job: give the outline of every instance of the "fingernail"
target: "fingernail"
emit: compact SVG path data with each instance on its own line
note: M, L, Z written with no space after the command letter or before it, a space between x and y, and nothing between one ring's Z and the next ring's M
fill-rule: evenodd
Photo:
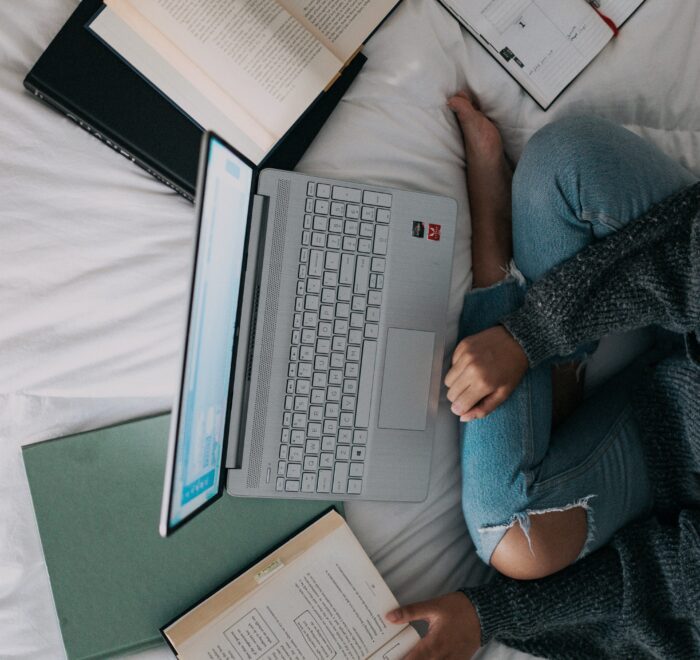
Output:
M391 622L396 622L399 618L399 611L397 610L393 610L395 611L391 611L386 614L386 619Z
M456 415L461 415L462 413L461 407L458 404L454 403L451 408L452 412Z

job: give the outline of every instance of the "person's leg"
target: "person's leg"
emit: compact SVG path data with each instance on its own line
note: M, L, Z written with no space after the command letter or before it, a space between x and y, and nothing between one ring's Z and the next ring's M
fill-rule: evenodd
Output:
M626 400L609 397L593 407L595 423L581 424L574 433L562 429L561 442L554 438L550 449L551 384L547 367L531 370L511 398L489 417L464 426L462 436L463 504L468 525L480 556L513 577L538 577L555 571L576 559L588 537L588 549L606 540L617 528L640 513L648 504L643 461L640 468L636 427L626 411ZM535 204L524 205L519 196L512 201L515 214L527 207L535 214L529 234L523 233L522 246L529 239L529 260L523 268L532 279L567 258L593 240L612 231L608 214L582 209L562 232L540 221L544 216L566 221L555 194L564 190L560 181L542 175L542 181L534 177L528 190L534 198L553 200L557 213L533 212ZM513 281L470 295L465 302L463 332L471 334L491 325L518 304L522 291ZM514 186L514 196L521 194L528 170L520 165ZM630 490L624 472L639 467L640 481ZM574 132L588 129L584 120L577 120ZM573 438L579 451L571 451L565 438ZM592 163L578 162L584 172L592 172ZM559 176L565 169L561 163L549 171ZM532 148L526 164L539 163ZM545 157L544 140L538 139L535 145ZM597 517L598 535L593 537L591 524ZM557 478L563 474L578 474L578 478ZM575 169L569 167L568 173L576 180ZM557 191L547 190L548 183L554 183ZM549 130L550 136L558 138L558 131ZM592 226L605 219L603 227ZM651 174L658 179L652 162ZM599 157L594 148L587 152ZM645 210L630 204L629 209ZM567 132L562 121L558 127ZM538 488L540 480L546 485Z
M653 204L697 181L692 174L642 138L609 121L593 117L574 117L560 120L546 126L536 133L525 147L513 178L513 247L515 263L528 281L535 282L555 266L567 260L594 241L605 237L647 212Z

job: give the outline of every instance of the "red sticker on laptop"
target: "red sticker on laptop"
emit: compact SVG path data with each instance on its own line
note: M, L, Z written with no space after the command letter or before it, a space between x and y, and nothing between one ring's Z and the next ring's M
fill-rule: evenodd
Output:
M429 240L438 241L440 240L441 230L441 224L428 224L428 235L427 237Z

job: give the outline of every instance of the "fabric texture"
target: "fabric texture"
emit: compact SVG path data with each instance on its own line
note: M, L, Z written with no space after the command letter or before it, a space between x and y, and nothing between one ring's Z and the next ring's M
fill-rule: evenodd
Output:
M484 640L496 638L512 646L547 658L696 658L700 656L700 409L700 367L695 350L700 322L700 184L695 184L661 203L617 233L590 246L531 287L521 307L502 321L526 352L532 366L552 356L570 353L576 346L609 332L653 324L684 336L687 350L669 345L669 354L642 377L634 405L640 424L654 495L653 516L628 526L615 535L609 545L544 581L518 582L498 576L490 585L465 590L479 612Z

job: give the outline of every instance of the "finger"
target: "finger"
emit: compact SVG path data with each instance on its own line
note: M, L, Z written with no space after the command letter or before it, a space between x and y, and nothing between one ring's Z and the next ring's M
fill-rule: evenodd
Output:
M469 345L469 339L464 339L459 342L452 354L452 364L455 364L462 356L467 350Z
M460 416L460 421L465 422L469 422L477 419L481 419L492 413L497 408L507 399L510 393L504 388L500 388L485 397L467 413Z
M414 621L422 620L430 622L434 617L436 612L434 603L431 601L424 601L403 606L389 612L386 616L387 620L394 624L407 623Z
M460 364L454 375L451 379L451 384L447 386L447 391L446 395L448 400L453 403L467 390L471 388L484 386L485 382L478 369L471 363ZM482 397L486 395L489 392L483 392Z
M452 412L460 417L471 412L474 407L483 399L493 392L484 382L473 382L465 389L454 398L451 408Z

